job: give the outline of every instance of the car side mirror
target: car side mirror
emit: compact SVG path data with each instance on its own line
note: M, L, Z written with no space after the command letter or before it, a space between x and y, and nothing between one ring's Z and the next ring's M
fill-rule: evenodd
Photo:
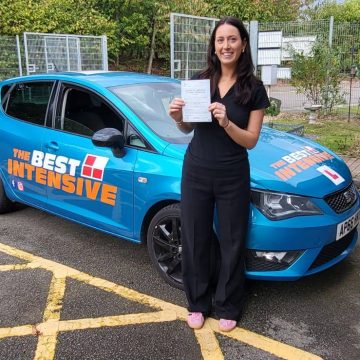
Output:
M114 128L104 128L94 133L92 137L92 141L95 146L104 147L110 147L115 157L123 157L125 154L124 148L125 142L124 135L118 130Z

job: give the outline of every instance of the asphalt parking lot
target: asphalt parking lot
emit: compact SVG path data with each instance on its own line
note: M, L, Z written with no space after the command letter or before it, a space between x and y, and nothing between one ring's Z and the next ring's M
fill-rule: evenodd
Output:
M219 333L215 319L209 319L202 330L194 332L185 325L186 307L185 296L181 291L170 287L162 281L150 264L145 246L139 246L30 208L24 208L10 214L2 215L0 219L0 359L228 359L358 359L360 350L360 246L344 261L326 272L295 282L250 282L248 286L248 299L244 314L238 328L230 334Z

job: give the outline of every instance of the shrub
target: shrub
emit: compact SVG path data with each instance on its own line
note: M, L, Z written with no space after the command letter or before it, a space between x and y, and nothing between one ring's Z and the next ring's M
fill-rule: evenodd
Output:
M344 95L341 90L340 85L341 77L340 79L341 66L340 55L326 44L318 42L314 46L309 56L296 52L292 49L293 62L291 83L296 89L298 93L303 93L311 104L321 104L326 114L331 112L335 105L345 103Z
M270 106L265 110L265 114L267 115L274 116L278 115L280 112L281 104L281 100L274 98L271 97L269 98L270 102Z

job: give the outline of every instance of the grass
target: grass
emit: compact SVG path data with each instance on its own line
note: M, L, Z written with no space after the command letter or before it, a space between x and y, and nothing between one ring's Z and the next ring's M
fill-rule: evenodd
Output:
M338 114L348 115L349 110L349 106L347 105L342 105L344 106L340 106L333 109L334 112ZM350 110L351 115L354 116L354 114L356 115L360 115L360 106L358 105L351 105Z
M339 117L333 116L322 117L318 118L315 124L309 124L307 114L305 113L293 114L285 113L275 117L267 117L266 120L273 123L275 128L281 128L281 125L288 124L293 126L298 125L304 126L304 135L329 148L339 154L351 156L360 158L360 119L352 118L349 123L346 119L340 119Z

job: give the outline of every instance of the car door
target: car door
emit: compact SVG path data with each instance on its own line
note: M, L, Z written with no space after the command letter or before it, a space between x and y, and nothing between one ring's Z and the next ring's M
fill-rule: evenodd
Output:
M50 100L53 96L55 85L55 81L45 81L38 80L34 81L19 82L3 86L1 90L1 108L2 114L1 118L0 135L1 149L0 153L1 169L1 173L5 186L11 193L11 197L19 201L42 208L46 207L46 197L47 193L45 175L46 170L37 168L32 164L33 160L34 152L42 151L42 143L48 132L51 131L46 125L46 118L48 117Z
M136 149L128 149L123 157L117 157L110 148L95 146L90 137L97 131L106 126L123 130L124 126L124 119L107 101L91 90L70 84L62 84L56 112L55 131L44 143L45 152L39 155L39 166L47 167L51 178L48 182L48 205L50 210L71 219L96 228L122 236L131 238L133 233L133 174L137 153Z

